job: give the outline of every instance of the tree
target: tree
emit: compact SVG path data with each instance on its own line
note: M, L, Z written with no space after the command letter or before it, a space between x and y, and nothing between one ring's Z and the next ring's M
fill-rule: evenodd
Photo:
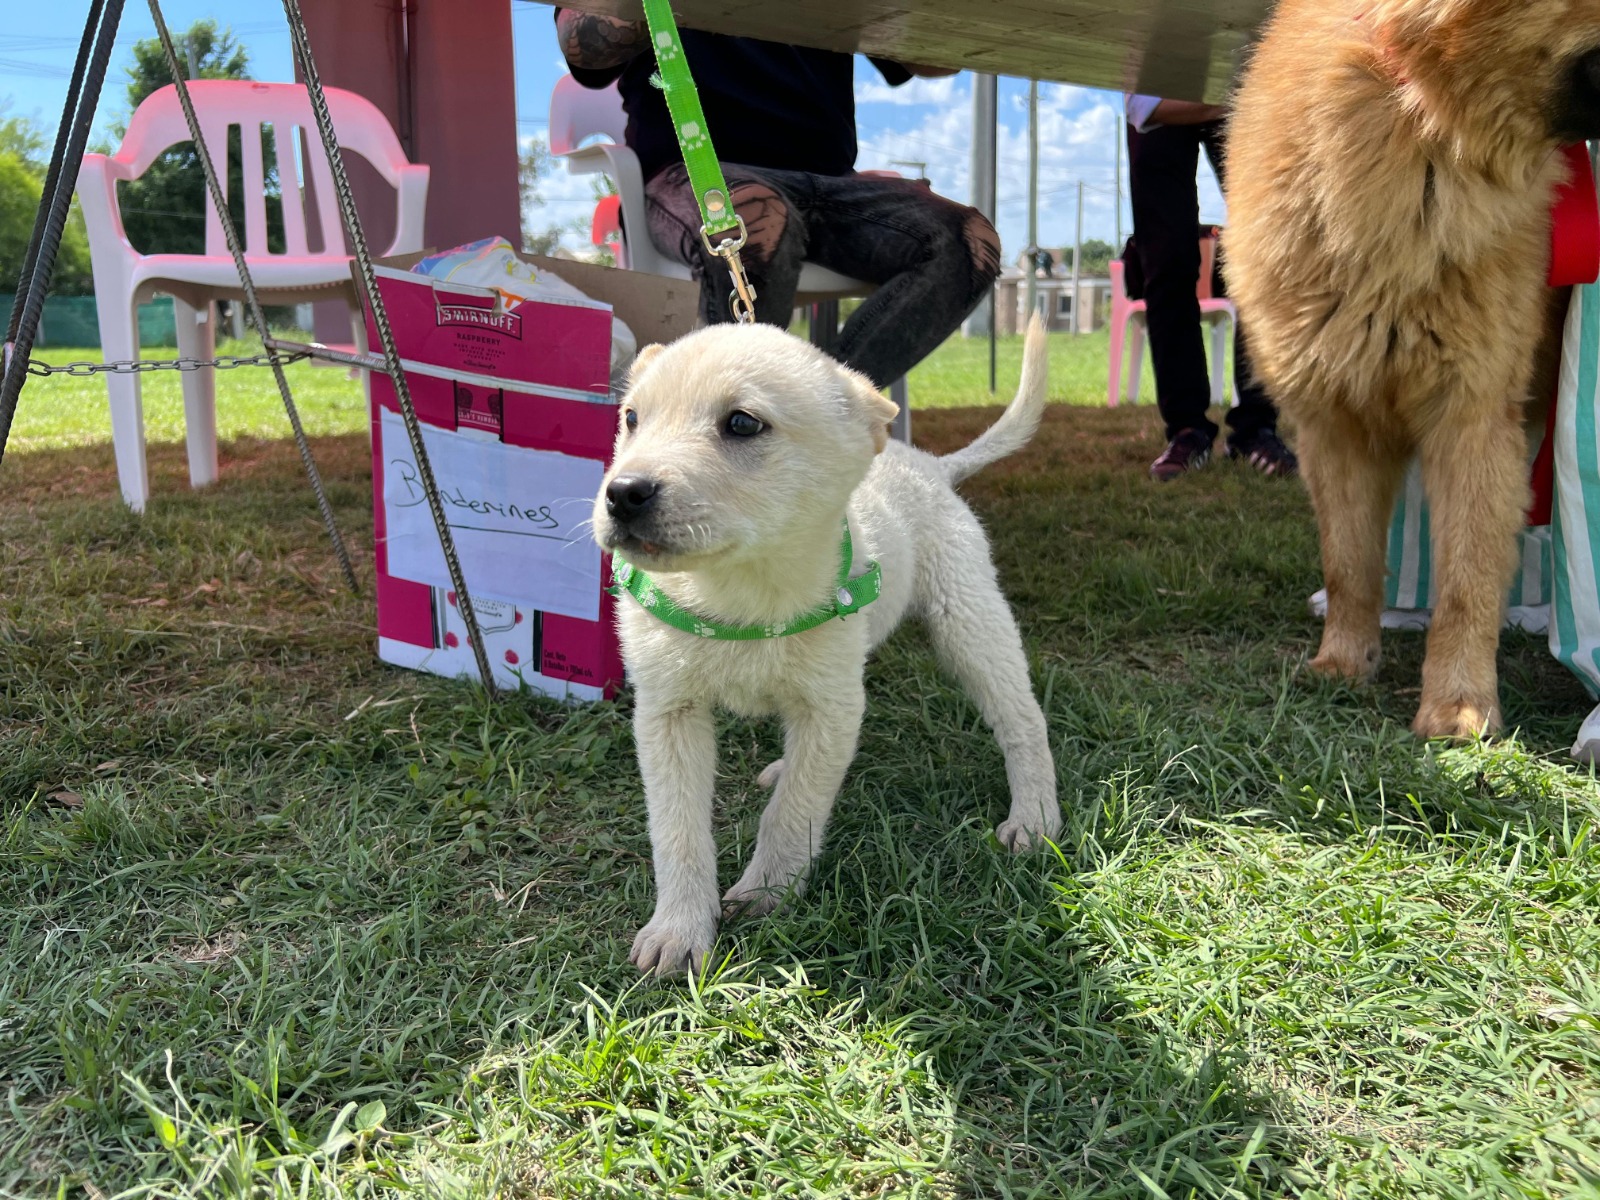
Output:
M161 155L139 179L119 185L119 205L128 239L141 253L205 253L205 219L211 203L194 143L182 142ZM249 52L213 20L199 20L174 39L179 53L196 68L199 79L249 79ZM153 92L173 82L159 39L142 39L134 44L125 93L130 115ZM214 163L221 169L226 154L228 204L238 227L243 228L241 129L231 128L227 146L209 146ZM274 142L266 138L263 150L266 178L269 251L283 250L281 203ZM119 139L127 132L125 121L112 129Z
M524 221L523 252L549 256L561 248L563 242L575 235L587 244L592 222L589 217L578 217L567 222L548 225L538 231L533 228L533 214L547 204L540 190L540 181L551 168L552 158L544 141L536 136L526 141L518 159L520 196ZM593 194L596 200L615 193L615 186L606 176L591 176ZM610 251L597 249L588 258L609 266L615 264Z
M1120 250L1099 239L1087 239L1080 245L1080 276L1087 278L1101 278L1109 275L1109 263L1120 254Z
M41 200L47 167L44 137L33 123L21 118L0 118L0 292L9 292L17 285ZM82 294L93 291L88 246L81 215L74 200L56 258L51 290L59 294ZM9 312L0 313L0 322L8 318Z

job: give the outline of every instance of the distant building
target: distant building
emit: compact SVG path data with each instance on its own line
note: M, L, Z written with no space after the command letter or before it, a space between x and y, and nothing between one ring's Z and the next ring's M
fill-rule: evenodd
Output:
M1068 248L1044 251L1035 267L1036 304L1050 331L1068 331L1072 329L1074 304L1082 306L1081 332L1093 332L1106 327L1109 313L1112 283L1106 278L1079 278L1076 297L1073 293L1071 264L1072 250ZM997 283L996 304L996 330L1002 336L1019 333L1025 322L1027 255L1019 255L1017 262L1003 271Z

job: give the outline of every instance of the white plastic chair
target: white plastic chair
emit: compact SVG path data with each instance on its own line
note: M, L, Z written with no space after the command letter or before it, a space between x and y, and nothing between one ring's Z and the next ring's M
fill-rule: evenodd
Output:
M636 153L623 143L627 119L616 84L604 89L589 89L569 75L558 78L552 93L549 122L549 146L552 156L564 158L572 175L603 174L611 178L620 199L620 237L615 251L619 267L682 279L692 278L689 267L661 253L646 232L648 228L643 175ZM877 286L841 274L815 263L804 263L798 280L796 306L871 294ZM892 430L894 437L910 442L910 412L906 382L903 378L890 385L889 392L900 411ZM596 236L613 234L608 221L596 225ZM584 146L585 139L598 136L607 140Z
M1117 407L1124 396L1133 404L1138 404L1146 329L1146 302L1133 300L1127 295L1124 263L1118 258L1109 264L1112 287L1108 396L1108 407ZM1196 287L1202 322L1210 328L1212 350L1210 375L1211 401L1214 406L1222 405L1227 394L1227 349L1231 336L1237 331L1237 309L1230 300L1212 296L1212 281L1217 242L1215 238L1203 238L1201 242L1201 268Z
M364 348L364 325L354 290L332 178L304 88L300 85L202 79L188 84L205 141L226 189L229 128L240 126L245 256L262 304L289 304L341 296L350 304L354 341ZM238 274L209 195L205 205L206 253L141 255L126 238L116 190L118 182L138 178L168 147L191 140L174 86L152 92L134 113L116 155L85 154L78 185L90 246L103 352L107 361L139 358L136 306L158 291L174 297L179 356L208 359L215 355L214 299L242 296ZM377 108L355 93L328 87L327 99L340 145L368 160L397 192L396 235L385 256L421 250L429 167L409 163L395 133ZM123 499L136 511L143 511L149 494L139 374L107 375L113 439ZM218 478L214 368L182 374L189 470L193 487L204 486ZM284 252L269 253L263 143L264 126L273 130L282 200ZM313 216L321 233L322 249L313 250L307 227Z

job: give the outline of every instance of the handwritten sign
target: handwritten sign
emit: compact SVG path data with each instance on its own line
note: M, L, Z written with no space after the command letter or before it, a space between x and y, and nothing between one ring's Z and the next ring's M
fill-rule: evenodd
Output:
M592 621L598 619L601 582L601 554L590 534L589 521L605 467L599 461L512 446L423 424L423 439L468 588L474 595L522 603L540 611ZM402 419L385 409L380 426L389 573L395 577L449 588L449 575Z

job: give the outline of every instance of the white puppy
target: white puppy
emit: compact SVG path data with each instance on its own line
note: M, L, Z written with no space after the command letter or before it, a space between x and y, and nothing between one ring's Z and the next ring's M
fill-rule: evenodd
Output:
M856 745L865 704L864 659L908 615L924 620L936 652L972 696L1004 751L1012 802L997 837L1015 852L1058 833L1061 819L1045 720L1033 694L1018 628L999 588L982 527L951 485L1024 446L1037 428L1046 398L1047 343L1037 320L1028 330L1021 387L999 421L968 448L939 459L887 439L896 408L866 380L801 340L766 326L716 326L641 353L631 372L614 459L595 505L596 539L616 556L622 649L636 696L635 734L646 796L658 892L656 912L634 941L632 962L664 974L700 967L723 913L770 911L805 879ZM785 753L760 776L776 792L764 812L749 868L719 903L712 826L715 761L713 710L718 704L743 715L779 715L785 724ZM879 579L882 591L855 615L837 617L868 599ZM854 549L846 580L841 574L846 544Z

